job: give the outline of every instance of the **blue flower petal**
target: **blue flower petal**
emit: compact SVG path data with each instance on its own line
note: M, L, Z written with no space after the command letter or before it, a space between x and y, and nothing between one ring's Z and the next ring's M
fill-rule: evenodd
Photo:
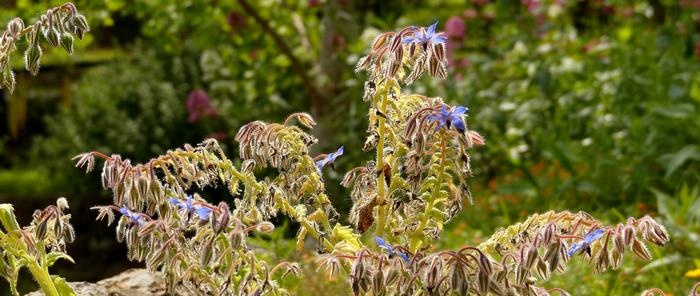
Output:
M570 257L576 254L580 250L588 248L590 244L599 239L604 235L605 231L604 229L599 228L593 231L592 231L585 236L584 239L573 244L567 251L567 255Z
M468 112L470 110L466 107L462 106L456 106L453 112L451 113L454 115L462 115Z
M197 206L196 208L195 206L195 211L198 216L201 220L208 220L213 210L207 207L201 206Z
M464 122L461 118L457 118L457 119L452 121L452 126L457 130L462 133L465 133L466 127Z
M341 146L337 151L330 153L324 158L315 162L316 167L319 172L321 172L322 168L329 164L334 163L335 160L344 153L344 146Z
M315 162L315 165L318 171L321 172L322 168L327 164L327 159L323 158L325 159L320 160Z
M584 241L588 243L589 244L596 240L600 239L603 235L605 232L604 230L599 228L591 232L585 236Z
M414 43L418 41L419 40L415 37L410 36L408 37L404 37L402 40L403 43Z
M375 241L378 246L383 247L387 245L384 239L378 236L375 236Z
M570 258L572 256L581 249L583 248L584 244L583 242L576 242L567 250L567 254Z
M435 34L437 25L438 25L438 21L437 21L428 27L426 35L429 36L431 36Z
M398 256L404 261L407 263L409 263L410 259L409 259L408 255L402 252L397 252Z

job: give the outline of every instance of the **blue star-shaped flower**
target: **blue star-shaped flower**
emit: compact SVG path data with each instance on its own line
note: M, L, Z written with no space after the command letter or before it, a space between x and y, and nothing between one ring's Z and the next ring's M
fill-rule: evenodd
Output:
M377 236L375 239L377 245L391 255L396 255L400 257L403 260L408 263L410 261L409 256L404 253L399 251L400 252L398 252L382 238Z
M436 29L438 22L435 22L427 28L427 29L423 27L419 28L412 28L413 33L412 36L404 37L402 42L407 44L414 43L422 45L423 49L427 48L429 44L446 44L447 37L442 33L436 33Z
M454 110L448 110L446 106L443 106L440 113L428 115L427 120L431 122L437 122L438 124L435 130L438 130L443 127L449 128L453 127L460 132L464 133L466 129L465 123L461 116L467 113L469 109L463 106L457 106L452 109Z
M319 172L320 172L323 167L327 165L333 165L334 161L340 156L343 155L344 150L344 146L342 146L335 152L330 153L323 158L315 162L315 164Z
M139 214L131 211L127 208L126 207L122 207L119 211L124 216L125 216L131 220L131 223L135 223L139 225L139 226L143 226L146 222L143 217Z
M213 210L205 206L197 205L192 204L194 200L192 195L188 195L185 201L175 198L170 198L169 201L172 204L177 206L180 211L184 210L189 217L194 213L196 213L198 217L202 220L208 220Z
M578 252L582 250L587 250L590 248L590 244L597 240L601 238L605 232L603 229L599 228L592 231L585 236L584 239L573 244L567 251L567 255L570 257L574 255Z

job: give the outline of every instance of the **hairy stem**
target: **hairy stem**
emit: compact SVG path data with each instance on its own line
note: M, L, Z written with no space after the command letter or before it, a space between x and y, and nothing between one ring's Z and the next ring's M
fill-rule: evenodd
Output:
M440 130L439 136L440 140L439 148L440 150L440 158L439 163L440 169L435 181L433 190L427 203L425 211L420 223L414 234L414 236L411 240L410 245L410 252L416 252L422 245L423 237L422 233L427 225L431 213L433 209L442 185L446 163L446 153L447 155L445 138L446 136L444 130Z
M334 245L319 232L306 218L298 214L294 208L287 199L281 198L277 198L277 202L281 204L281 208L287 213L289 217L299 222L306 230L311 236L318 240L322 241L324 246L329 252L334 249ZM330 225L326 226L330 228Z
M380 237L384 236L387 212L387 203L385 195L386 191L384 179L384 146L386 138L386 119L382 116L378 116L378 128L377 130L379 137L376 150L376 171L380 172L377 177L377 194L378 218L375 235ZM378 105L379 112L384 115L387 113L387 91L382 91L377 94L378 102L375 104Z

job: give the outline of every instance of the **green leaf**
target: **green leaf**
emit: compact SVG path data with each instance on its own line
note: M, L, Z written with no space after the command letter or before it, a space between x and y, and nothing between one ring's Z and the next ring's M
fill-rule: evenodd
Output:
M75 264L74 259L67 254L66 254L62 252L52 252L47 255L46 263L48 268L49 267L53 265L56 261L60 259L64 259L74 264Z
M0 204L0 221L2 225L7 232L11 232L21 229L17 221L14 213L14 209L12 204Z
M669 208L669 202L671 202L671 200L669 196L665 193L653 188L651 188L652 193L656 196L657 200L657 204L658 212L662 215L667 219L672 221L673 219L674 221L673 216L670 209Z
M53 282L60 296L76 296L76 294L72 288L68 284L65 279L57 276L53 276Z
M666 171L665 178L669 177L688 160L700 160L700 149L695 145L687 145L678 151L674 153L666 154L659 157L659 161L666 167Z

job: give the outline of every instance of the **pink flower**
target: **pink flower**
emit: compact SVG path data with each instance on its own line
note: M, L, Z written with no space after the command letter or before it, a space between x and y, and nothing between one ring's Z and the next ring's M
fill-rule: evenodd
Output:
M541 4L542 3L538 0L521 0L522 4L524 4L530 13L534 14L535 13L536 13L539 8Z
M218 111L211 105L211 101L207 93L203 90L196 90L191 92L188 96L186 106L189 115L188 118L188 122L193 123L197 122L199 119L207 117L214 117L218 116Z
M445 25L445 31L446 35L450 38L461 39L465 36L466 32L466 25L463 19L458 16L451 16L447 21Z

